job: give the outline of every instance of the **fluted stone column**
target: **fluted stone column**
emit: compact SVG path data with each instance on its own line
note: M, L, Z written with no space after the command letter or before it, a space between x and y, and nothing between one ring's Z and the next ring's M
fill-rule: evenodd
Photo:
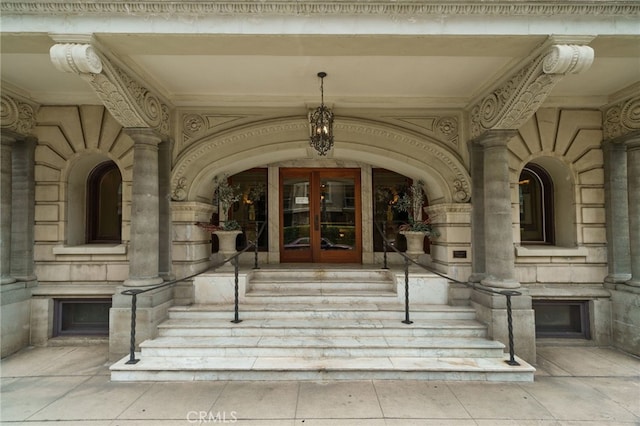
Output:
M640 131L630 134L626 142L627 154L627 162L628 184L627 183L628 197L629 227L629 238L631 269L632 278L626 283L635 287L640 287Z
M604 280L609 283L622 283L631 279L631 262L629 240L629 214L627 180L627 158L626 147L624 143L605 142L603 146L604 160L604 177L606 226L608 246L608 275Z
M125 132L134 140L134 154L131 217L131 234L129 268L129 278L124 282L124 286L137 286L158 284L163 281L159 274L159 194L158 171L158 144L162 141L157 133L149 129L126 129Z
M0 195L1 199L0 212L0 284L9 284L16 281L11 275L11 252L12 190L12 146L15 142L15 137L12 136L10 131L3 130L1 136L0 167Z
M36 138L28 137L13 145L13 161L12 168L13 172L12 195L12 227L11 276L21 281L32 281L36 279L34 271L34 234L35 212L35 156Z
M472 181L472 215L471 219L472 245L472 273L469 279L470 282L479 283L485 277L486 269L485 230L484 217L484 158L483 147L473 143L469 143L469 150L471 155L470 162L470 170Z
M486 275L481 282L484 286L499 288L517 288L521 286L515 278L515 261L509 176L507 143L517 132L513 130L493 130L486 132L475 141L483 147L484 165L483 175L484 189L484 230L485 252L492 254L485 257Z

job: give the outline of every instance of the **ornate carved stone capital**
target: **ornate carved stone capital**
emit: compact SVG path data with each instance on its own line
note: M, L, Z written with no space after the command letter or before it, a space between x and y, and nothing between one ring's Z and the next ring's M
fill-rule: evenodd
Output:
M0 121L0 125L3 130L10 130L19 134L26 136L31 134L36 124L34 107L5 94L4 93L1 97Z
M92 44L72 43L60 43L51 47L50 52L51 61L58 70L78 74L90 84L111 114L124 128L151 128L166 136L169 132L169 107L161 102L159 98L148 89L142 86L119 67L102 54Z
M640 94L629 99L606 108L603 113L604 140L610 140L622 137L633 132L640 131Z
M594 58L594 53L592 47L581 45L555 45L534 59L530 64L520 70L504 84L485 97L472 108L471 115L471 137L475 138L485 131L497 129L517 129L530 118L545 100L555 85L567 74L583 72L590 67Z

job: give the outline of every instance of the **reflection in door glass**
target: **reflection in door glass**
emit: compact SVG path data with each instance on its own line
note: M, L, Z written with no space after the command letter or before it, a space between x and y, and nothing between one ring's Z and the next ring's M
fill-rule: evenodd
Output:
M294 177L284 179L282 190L283 190L283 232L284 246L285 250L306 250L310 249L310 229L309 210L310 206L309 193L309 180L305 177L298 178Z
M320 250L352 250L355 246L356 242L355 227L355 184L353 178L327 178L321 179L320 186L320 231L321 235L320 244Z

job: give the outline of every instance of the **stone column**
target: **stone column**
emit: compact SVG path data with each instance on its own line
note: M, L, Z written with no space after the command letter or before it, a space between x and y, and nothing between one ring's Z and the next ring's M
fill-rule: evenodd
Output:
M620 283L628 281L631 277L631 264L629 240L629 212L627 186L627 157L625 143L604 142L603 146L604 160L604 176L606 227L608 246L608 275L604 280L609 283Z
M472 204L471 227L472 248L471 252L472 262L472 275L467 279L471 282L479 283L485 277L486 269L485 227L484 220L484 155L482 146L473 143L469 143L470 159L470 170L472 181Z
M630 134L626 142L627 154L627 162L628 184L627 182L628 198L629 232L629 238L631 269L632 278L626 284L636 287L640 287L640 131Z
M15 142L15 138L10 131L3 130L1 136L0 167L0 196L1 200L0 211L0 284L9 284L16 281L11 275L11 249L12 197L12 146Z
M159 274L164 280L169 281L175 278L172 272L172 227L170 179L171 171L171 141L168 139L160 143L158 155L159 177Z
M158 284L163 281L159 274L159 194L158 171L158 145L161 141L159 135L152 130L141 128L129 128L124 131L134 140L134 154L131 214L131 234L129 268L129 278L124 282L124 286L138 286Z
M484 206L484 230L485 252L492 255L485 257L486 275L481 282L484 286L499 288L517 288L521 286L515 278L515 262L509 175L507 142L516 134L516 130L491 130L481 135L475 142L483 147Z
M32 281L36 279L34 272L34 234L35 212L35 154L36 140L32 137L28 137L13 146L13 161L12 168L13 172L12 195L12 227L11 276L21 281Z

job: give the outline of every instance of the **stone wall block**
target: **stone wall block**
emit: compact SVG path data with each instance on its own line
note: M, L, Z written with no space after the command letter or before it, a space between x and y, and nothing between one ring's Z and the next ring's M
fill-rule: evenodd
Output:
M581 187L579 191L580 197L580 202L583 204L593 204L604 205L605 201L604 194L604 188L585 187Z
M585 244L606 244L606 229L603 225L598 227L584 226L582 228L582 242Z
M45 185L41 184L36 184L35 189L35 202L59 201L59 186L56 184L49 184Z
M71 280L71 265L67 264L52 264L36 263L35 269L36 275L40 281L67 281L67 282Z
M594 223L601 224L605 223L605 207L591 207L587 206L582 208L582 223L587 223L592 224Z
M70 265L70 275L72 281L105 281L107 278L107 265L103 263L101 264L74 264Z
M35 207L34 217L36 221L50 221L55 222L60 220L59 212L59 208L57 204L37 204Z
M516 272L516 280L522 284L528 283L532 283L537 282L537 267L534 265L523 266L521 265L516 265L515 274Z
M36 224L34 227L34 237L35 241L61 241L59 228L57 224L46 225L42 224Z
M31 301L31 315L30 319L31 323L31 344L36 346L41 345L46 345L48 339L52 337L53 333L54 309L54 302L53 298L33 298Z
M537 276L537 282L558 283L567 283L571 282L571 270L564 265L543 265L538 265Z
M129 270L128 263L116 264L111 263L106 265L107 268L106 273L106 277L107 281L122 281L122 282L128 278Z

